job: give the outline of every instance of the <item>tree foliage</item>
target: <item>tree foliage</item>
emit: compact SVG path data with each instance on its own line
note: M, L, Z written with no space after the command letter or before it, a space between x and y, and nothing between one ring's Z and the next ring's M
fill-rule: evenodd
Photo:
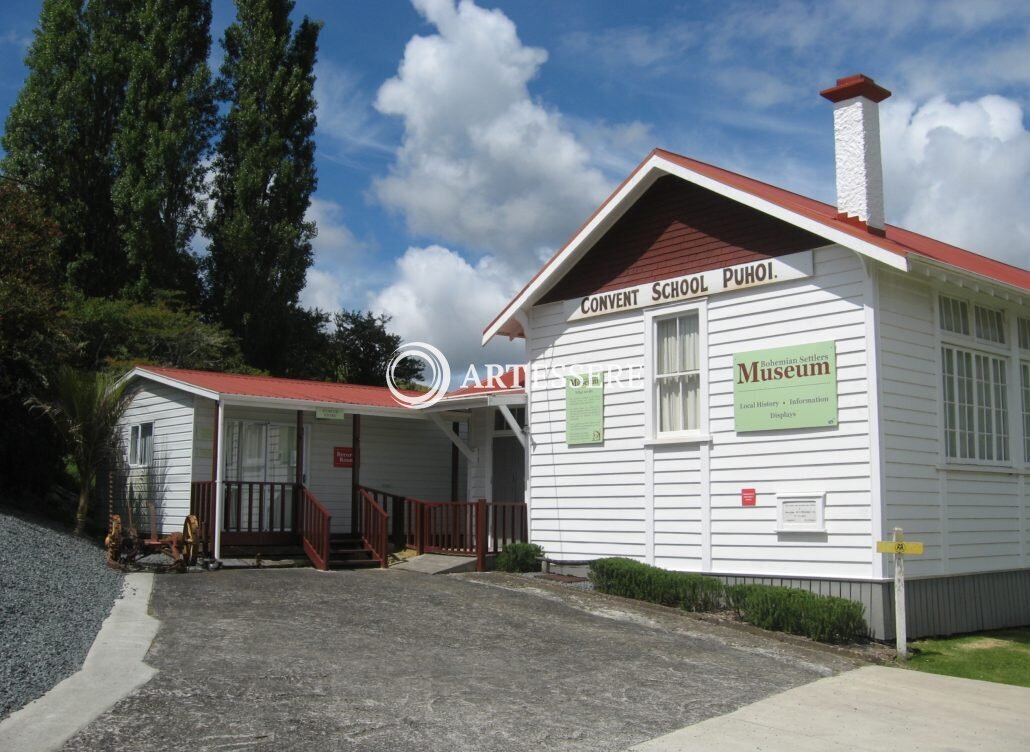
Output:
M120 243L112 195L115 168L112 145L125 94L128 66L126 38L132 34L131 0L44 0L39 27L27 56L28 77L8 117L2 142L6 155L3 162L4 172L35 190L62 231L58 254L68 280L89 294L114 294L128 282L126 258Z
M0 180L0 412L4 417L0 427L0 486L10 490L44 491L59 467L59 454L48 449L56 443L53 427L32 417L24 403L28 397L45 389L62 361L68 356L71 346L61 292L58 252L60 236L56 223L46 212L41 201L30 191L9 181Z
M316 183L313 134L315 126L314 69L320 24L304 18L294 33L289 16L294 4L291 0L237 0L237 19L225 32L221 79L228 107L221 124L221 135L214 163L213 196L215 209L206 229L211 242L207 261L208 307L221 323L240 338L249 363L278 375L290 367L282 344L288 341L298 321L298 302L312 258L312 242L316 229L305 217Z
M328 336L327 358L328 378L335 381L380 386L386 386L386 372L391 358L402 342L398 335L389 333L386 327L391 318L385 315L375 315L370 312L344 311L334 315L335 328ZM396 380L411 383L422 376L423 367L422 362L408 358L399 362L395 371Z
M236 340L222 327L204 322L198 312L181 304L173 297L166 296L151 304L122 299L86 298L75 296L68 308L73 323L77 347L76 363L82 368L120 372L140 363L192 369L250 373Z
M139 0L133 12L137 35L132 42L125 101L119 115L113 146L117 173L112 188L115 214L132 280L129 291L135 299L150 300L159 289L180 290L191 304L199 303L198 267L189 245L201 224L201 201L204 191L205 163L216 122L214 90L207 62L210 49L211 0Z
M30 403L51 419L64 439L77 473L80 484L75 533L83 534L89 511L91 493L101 466L116 452L115 429L128 404L128 396L122 385L116 384L112 376L100 373L78 371L66 366L58 370L46 397L31 398Z

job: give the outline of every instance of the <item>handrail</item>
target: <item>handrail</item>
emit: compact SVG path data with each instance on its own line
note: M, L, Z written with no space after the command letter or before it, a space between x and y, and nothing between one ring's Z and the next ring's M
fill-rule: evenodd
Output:
M301 537L304 551L315 567L321 570L328 570L330 554L330 537L331 515L316 497L305 486L302 493L299 512Z
M390 517L388 532L389 540L398 548L402 548L407 544L406 535L404 501L404 496L395 493L366 486L359 486L359 491L364 490L375 500Z
M436 502L407 496L404 501L406 544L421 554L425 552L476 556L478 571L485 569L486 556L499 553L507 543L528 542L527 512L525 502L486 502L484 498L473 502Z
M379 562L382 568L388 567L388 557L389 553L388 544L389 515L373 496L370 489L359 487L359 494L361 499L360 516L360 533L364 547L370 552L373 558Z

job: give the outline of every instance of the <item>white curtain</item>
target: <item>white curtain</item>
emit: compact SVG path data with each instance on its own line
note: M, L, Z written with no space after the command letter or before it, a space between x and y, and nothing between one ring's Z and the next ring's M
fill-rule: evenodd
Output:
M664 432L695 430L699 427L699 358L699 321L696 313L658 321L656 334L657 344L656 382L659 423L659 431Z

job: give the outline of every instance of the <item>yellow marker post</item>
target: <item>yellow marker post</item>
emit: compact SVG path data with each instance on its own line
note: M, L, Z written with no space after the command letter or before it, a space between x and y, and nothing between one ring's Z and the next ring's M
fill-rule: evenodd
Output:
M897 653L901 657L907 657L907 636L905 606L904 577L904 555L923 555L925 546L920 542L907 542L903 540L903 529L895 527L893 531L893 539L889 541L877 541L876 546L877 553L894 554L894 579Z

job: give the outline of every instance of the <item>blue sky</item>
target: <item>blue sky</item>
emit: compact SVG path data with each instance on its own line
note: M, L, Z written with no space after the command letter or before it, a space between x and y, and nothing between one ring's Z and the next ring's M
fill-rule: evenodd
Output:
M527 0L454 4L454 0L354 2L298 1L295 14L324 20L318 67L318 188L310 213L320 226L315 259L303 300L313 305L377 310L394 316L392 327L406 340L426 340L440 346L460 372L470 360L521 360L521 344L498 343L480 351L477 335L508 299L655 145L731 169L825 200L833 202L832 106L817 94L841 76L863 71L895 94L881 106L888 221L1025 267L1030 265L1030 143L1025 116L1030 103L1030 3L993 0L768 2L609 2L598 0ZM13 2L0 7L0 107L7 112L24 78L23 58L38 17L39 3ZM214 32L217 36L233 17L232 3L216 0Z

